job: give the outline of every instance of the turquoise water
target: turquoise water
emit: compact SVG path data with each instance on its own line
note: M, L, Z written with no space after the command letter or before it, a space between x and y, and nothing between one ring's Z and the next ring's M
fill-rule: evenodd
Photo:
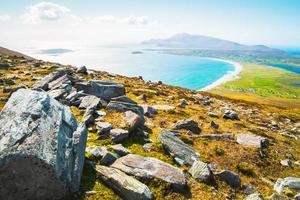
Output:
M278 68L287 70L288 71L293 72L299 74L300 74L300 67L295 66L291 65L283 64L268 64L269 66Z
M50 56L54 53L52 50L50 55L44 54L39 54L40 51L28 53L32 56L40 59L78 66L84 65L91 69L95 69L128 76L141 76L146 80L151 80L153 81L160 80L165 83L172 85L179 86L191 89L198 90L207 86L214 82L230 71L234 71L234 66L229 63L203 58L189 56L185 56L161 54L154 52L149 52L145 51L141 54L132 54L137 49L121 48L106 48L94 47L70 51L69 53L56 54L56 56Z

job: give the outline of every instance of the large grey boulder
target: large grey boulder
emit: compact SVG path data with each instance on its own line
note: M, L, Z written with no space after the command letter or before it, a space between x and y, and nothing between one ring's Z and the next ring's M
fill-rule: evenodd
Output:
M128 174L133 175L138 177L149 178L157 178L172 184L174 186L178 188L183 188L186 184L186 179L184 174L182 170L176 168L169 164L157 159L150 157L144 157L137 155L133 154L129 154L116 160L111 166L112 167L119 169Z
M294 177L287 177L283 179L281 178L277 179L277 180L274 186L274 190L278 192L278 193L282 193L283 192L287 189L296 191L300 191L300 178Z
M113 142L118 143L123 141L129 137L129 132L127 130L121 129L112 129L110 132L110 136Z
M173 125L173 129L177 130L180 129L184 129L192 131L194 133L200 133L201 129L200 130L199 125L196 121L189 119L187 120L181 120L177 122Z
M78 190L80 183L83 166L87 135L86 129L84 125L78 124L75 118L71 113L69 109L50 97L47 93L24 89L20 89L12 95L0 114L0 199L59 199L71 192Z
M188 165L192 166L194 162L194 161L199 160L200 155L191 147L183 142L183 141L176 137L173 133L169 131L164 130L158 135L158 139L163 145L166 149L173 157L177 157L185 161Z
M257 148L267 148L269 143L269 141L268 139L261 136L260 136L253 134L238 134L237 137L237 143L240 144Z
M121 171L117 169L114 168L97 165L96 167L96 171L104 183L119 195L125 199L126 200L148 200L152 199L152 194L149 188L144 184L134 178L127 175Z
M139 129L143 128L145 121L145 119L139 115L131 111L126 111L125 114L124 118L126 125L129 129L129 132L133 132L138 129L141 128Z
M201 182L210 183L214 180L214 177L212 172L208 164L201 161L195 161L189 171L189 172L192 176L192 177Z
M123 85L118 83L108 81L94 80L92 81L86 81L76 82L74 85L74 86L77 90L78 91L84 91L84 93L98 97L106 101L110 101L111 99L112 98L125 95L125 89Z
M242 188L241 187L241 180L239 175L231 171L227 170L222 170L222 171L216 174L219 178L220 180L225 182L233 188L238 189Z
M86 96L81 99L81 104L80 102L79 108L83 109L90 108L94 108L94 109L98 108L98 107L100 103L100 99L98 97L91 95L87 95L89 96Z
M142 107L136 104L127 102L111 100L108 104L106 108L107 109L114 110L120 112L132 111L133 112L137 114L143 119L144 119L144 112Z

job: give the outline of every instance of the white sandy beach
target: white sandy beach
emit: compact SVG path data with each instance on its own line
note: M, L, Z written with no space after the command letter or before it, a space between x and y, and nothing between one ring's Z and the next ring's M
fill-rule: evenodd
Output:
M234 61L227 60L223 59L214 58L210 58L208 59L216 60L229 63L233 65L234 65L235 68L234 71L230 71L219 79L214 82L211 84L199 90L202 91L206 91L211 89L224 83L235 79L238 78L239 73L242 71L243 66L241 64Z

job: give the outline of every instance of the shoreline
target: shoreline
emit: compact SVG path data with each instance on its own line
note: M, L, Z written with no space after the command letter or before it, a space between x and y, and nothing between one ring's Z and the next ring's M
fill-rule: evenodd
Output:
M210 58L208 59L215 60L225 62L233 65L236 68L232 71L230 71L217 80L212 83L208 85L203 88L202 88L197 91L207 91L216 87L229 81L236 79L240 73L242 71L243 67L240 63L233 61L223 59L215 58Z

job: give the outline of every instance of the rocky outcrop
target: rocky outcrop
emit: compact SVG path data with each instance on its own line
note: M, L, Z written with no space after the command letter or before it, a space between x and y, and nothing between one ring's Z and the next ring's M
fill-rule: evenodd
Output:
M87 135L85 126L77 123L76 119L71 113L69 109L50 97L47 93L23 89L18 89L10 98L1 112L0 117L0 177L1 181L0 186L0 199L59 199L70 192L78 190L79 188L84 161L85 150Z
M119 111L117 112L122 112L131 111L137 114L143 119L144 119L144 113L143 108L135 103L131 103L130 101L126 100L125 102L123 97L122 99L116 98L115 100L111 100L107 106L107 109L114 110Z
M113 142L118 143L123 141L129 137L129 132L127 130L121 129L112 129L110 132L110 136Z
M200 133L201 129L200 130L199 125L196 121L192 120L181 120L177 122L173 125L173 129L177 130L182 129L184 129L192 131L194 133Z
M281 193L287 189L295 191L300 191L300 178L294 177L287 177L283 179L281 178L277 179L277 180L274 186L274 190L278 192L279 193Z
M217 176L220 180L225 182L233 188L238 189L242 188L241 187L241 180L239 175L231 171L227 170L224 170L216 174Z
M257 148L267 148L269 143L269 141L268 139L261 136L256 135L252 134L238 134L237 137L237 143L240 144Z
M93 95L106 101L110 101L112 98L125 95L125 89L123 85L121 84L109 81L106 81L95 80L91 81L84 81L76 82L74 85L74 86L77 90L78 91L82 91L87 94L92 95Z
M133 154L129 154L116 160L111 166L112 167L119 169L125 172L125 173L140 177L147 178L157 178L172 184L174 187L183 188L186 184L186 179L184 173L180 170L176 168L171 165L157 159L150 157L144 157L137 155Z
M126 200L149 200L153 198L151 192L148 187L134 178L127 175L121 171L117 169L98 165L97 167L96 165L96 171L97 173L105 184Z
M145 121L145 119L137 114L131 111L127 111L126 110L124 119L126 124L126 125L129 129L129 132L133 132L138 129L140 128L141 129L143 128Z
M188 165L192 166L194 162L194 161L198 160L200 156L193 148L186 144L175 136L172 132L164 130L158 135L158 140L163 144L166 149L172 156L177 157L185 161Z

